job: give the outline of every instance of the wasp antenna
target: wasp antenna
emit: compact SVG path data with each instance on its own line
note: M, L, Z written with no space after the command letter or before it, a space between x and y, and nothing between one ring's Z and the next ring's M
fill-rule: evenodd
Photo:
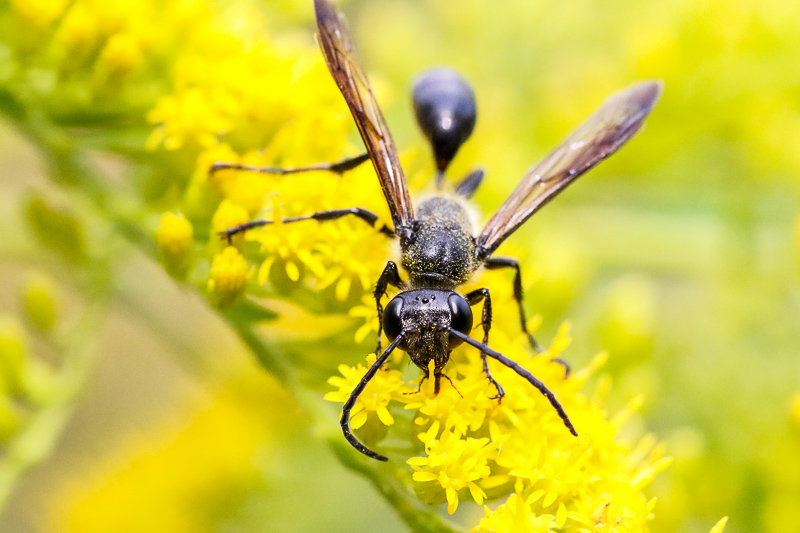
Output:
M376 360L359 382L352 392L342 408L342 413L340 421L341 427L345 438L355 449L367 456L382 461L388 461L388 458L369 449L354 436L350 427L350 413L360 395L366 386L385 362L391 353L403 338L405 332L401 332Z
M556 411L572 435L579 436L565 411L556 398L553 392L549 390L543 382L538 379L529 371L521 366L516 362L483 344L460 332L452 328L448 328L450 334L455 336L470 345L478 349L483 353L497 360L514 371L519 375L527 380L545 396Z

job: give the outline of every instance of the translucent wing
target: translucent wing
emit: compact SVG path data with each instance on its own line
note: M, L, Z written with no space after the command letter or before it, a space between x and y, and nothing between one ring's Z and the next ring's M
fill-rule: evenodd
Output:
M541 162L528 171L523 179L486 225L476 241L479 258L485 258L492 254L500 244L531 216L568 185L584 173L615 152L635 134L659 97L662 87L661 81L649 81L636 84L611 96L597 111Z
M385 197L389 206L395 230L399 234L411 228L414 218L413 207L394 143L382 113L372 92L367 78L356 51L352 38L344 22L333 6L326 0L315 0L315 6L320 44L328 67L351 111L378 176Z

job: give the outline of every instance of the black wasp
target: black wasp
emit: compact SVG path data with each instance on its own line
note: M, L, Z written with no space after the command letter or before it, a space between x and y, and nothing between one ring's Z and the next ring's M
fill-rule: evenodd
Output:
M378 280L374 293L380 325L392 343L381 352L380 328L376 353L380 354L344 404L340 421L345 438L361 453L384 462L387 458L367 448L350 432L350 412L361 393L395 348L407 351L412 361L427 373L429 361L434 361L435 392L452 349L465 342L481 351L485 375L496 389L498 400L506 394L489 370L487 355L510 368L537 388L549 401L573 436L577 433L560 403L543 383L515 362L487 346L492 312L489 289L482 288L463 295L455 291L482 267L489 269L508 268L514 270L514 295L518 305L521 327L536 351L543 351L526 328L520 268L516 259L492 256L499 245L537 211L574 180L620 148L637 132L662 91L660 81L641 82L611 96L602 107L526 175L476 237L465 202L475 191L484 176L481 170L470 173L455 186L455 194L439 194L413 206L392 138L356 52L353 40L341 16L327 0L314 0L320 44L328 67L351 111L368 153L339 162L292 169L217 163L211 171L228 168L283 174L311 170L329 170L341 173L371 159L391 213L393 227L381 226L381 231L399 240L402 266L409 278L403 282L396 264L390 260ZM473 91L453 70L436 68L422 75L415 84L413 98L417 120L431 143L437 167L436 182L439 192L443 188L445 170L475 125L476 111ZM376 227L378 215L356 206L283 219L284 223L312 220L324 221L352 215ZM471 306L482 302L483 343L472 339L473 315ZM273 223L261 218L229 229L222 234L228 238L247 229ZM381 300L390 284L401 291L383 309Z

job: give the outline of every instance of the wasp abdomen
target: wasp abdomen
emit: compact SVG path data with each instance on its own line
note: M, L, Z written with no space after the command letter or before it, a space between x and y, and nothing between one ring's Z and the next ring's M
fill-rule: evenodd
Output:
M472 133L476 120L476 107L474 94L470 86L454 70L447 68L435 68L424 73L416 80L413 91L413 99L415 112L419 125L432 145L438 170L444 171L460 147Z

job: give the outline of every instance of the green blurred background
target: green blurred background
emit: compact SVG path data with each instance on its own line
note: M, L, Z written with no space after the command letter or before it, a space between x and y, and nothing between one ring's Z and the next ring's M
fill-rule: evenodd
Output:
M413 122L407 93L415 75L430 66L453 65L475 86L479 109L478 128L453 165L454 176L481 165L488 175L475 200L487 215L501 202L525 172L614 91L640 79L663 78L666 90L642 133L618 154L582 179L528 223L504 249L520 258L534 282L525 297L530 311L542 314L539 336L546 344L564 320L572 321L573 344L566 355L578 369L604 348L611 353L605 370L614 379L608 402L612 413L640 393L646 400L630 432L653 431L676 461L649 491L659 498L652 531L705 532L722 516L730 515L727 532L800 533L800 277L799 173L800 165L800 4L795 2L721 1L492 2L485 0L351 0L342 4L400 149L420 150L419 168L428 168L425 145ZM49 459L23 479L0 519L0 531L263 531L266 516L271 531L403 531L401 523L364 481L345 471L314 435L286 393L260 370L202 301L177 290L159 267L135 256L124 269L132 290L122 295L98 345L99 359L75 415ZM60 282L65 310L76 297L57 264L42 256L26 233L19 206L31 186L49 188L38 154L9 123L0 122L0 222L3 226L0 311L14 311L17 289L31 270L47 270ZM273 32L289 32L309 41L313 30L311 2L270 1L263 5Z

